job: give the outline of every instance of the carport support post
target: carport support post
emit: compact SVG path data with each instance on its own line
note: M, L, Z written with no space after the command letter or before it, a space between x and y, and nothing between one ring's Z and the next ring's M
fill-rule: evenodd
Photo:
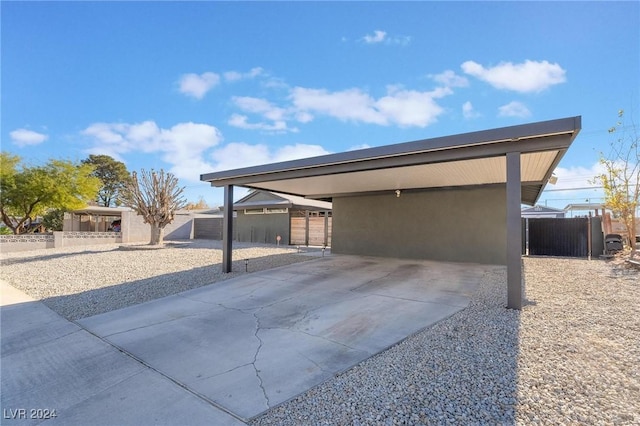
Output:
M223 249L222 270L223 274L232 272L232 252L233 230L233 185L225 185L224 190L223 225L222 223L223 230L222 251Z
M522 271L521 256L522 244L521 221L521 163L520 152L510 152L506 154L506 172L507 176L506 183L507 245L507 308L514 309L520 310L522 307Z

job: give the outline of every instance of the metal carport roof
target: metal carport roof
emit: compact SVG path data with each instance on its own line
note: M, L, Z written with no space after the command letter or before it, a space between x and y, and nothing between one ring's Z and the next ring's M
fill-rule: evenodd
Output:
M328 200L333 197L380 191L481 185L506 183L506 152L521 152L521 203L534 205L556 166L580 130L581 124L580 116L560 119L416 141L246 168L202 174L200 180L209 182L214 186L236 185L285 193L311 198Z
M518 309L522 308L521 221L521 203L534 206L553 171L581 129L581 116L572 117L378 147L341 153L201 175L201 181L210 182L212 186L224 187L223 272L231 272L232 264L233 189L236 185L285 193L317 199L329 200L335 197L386 191L475 186L502 184L506 186L507 270L507 307Z

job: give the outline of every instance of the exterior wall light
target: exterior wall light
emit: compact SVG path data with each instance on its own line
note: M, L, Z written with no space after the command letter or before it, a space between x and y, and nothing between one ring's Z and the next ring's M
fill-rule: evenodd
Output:
M399 198L401 195L401 190L397 189L395 192L397 198Z

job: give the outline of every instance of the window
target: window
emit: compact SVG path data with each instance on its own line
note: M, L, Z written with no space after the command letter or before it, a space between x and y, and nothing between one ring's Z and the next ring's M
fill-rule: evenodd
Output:
M288 208L267 208L265 209L267 214L280 213L286 213L288 212Z

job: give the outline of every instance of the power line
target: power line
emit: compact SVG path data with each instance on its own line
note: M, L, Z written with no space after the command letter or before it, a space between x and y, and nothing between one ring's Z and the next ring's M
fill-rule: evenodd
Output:
M603 187L601 186L593 186L589 187L570 188L558 189L546 189L542 192L554 192L565 191L580 190L599 189L603 189Z

